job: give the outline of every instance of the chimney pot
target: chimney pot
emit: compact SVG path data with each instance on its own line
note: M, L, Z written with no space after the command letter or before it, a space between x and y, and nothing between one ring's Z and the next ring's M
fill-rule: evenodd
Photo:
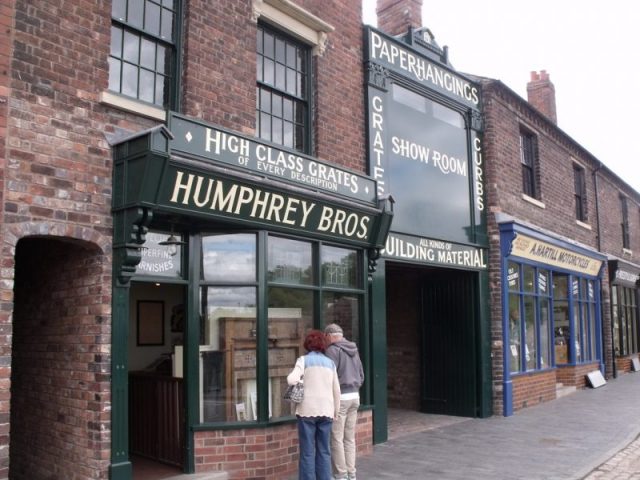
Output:
M535 108L551 120L555 124L557 124L556 102L555 95L555 88L546 70L541 70L539 73L535 71L531 71L531 78L527 86L528 102Z

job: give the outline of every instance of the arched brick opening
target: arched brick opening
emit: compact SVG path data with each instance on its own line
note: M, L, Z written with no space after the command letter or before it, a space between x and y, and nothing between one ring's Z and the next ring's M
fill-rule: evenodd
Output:
M10 457L10 479L107 479L110 449L110 384L111 274L110 258L98 244L89 241L53 236L38 236L19 239L15 249L15 268L11 370Z

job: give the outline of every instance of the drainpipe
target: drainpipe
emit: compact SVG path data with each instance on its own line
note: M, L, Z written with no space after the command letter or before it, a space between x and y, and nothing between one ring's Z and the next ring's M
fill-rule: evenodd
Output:
M598 179L597 175L603 166L602 162L598 162L598 166L594 170L592 174L593 178L595 202L597 235L597 248L598 252L602 253L601 231L601 227L599 211L599 200ZM612 365L613 377L617 379L616 356L615 352L614 329L613 321L611 321L611 337L612 359ZM604 334L604 325L603 327L603 336ZM602 302L601 304L601 310L602 308ZM613 320L612 316L610 320ZM610 304L611 306L611 299Z

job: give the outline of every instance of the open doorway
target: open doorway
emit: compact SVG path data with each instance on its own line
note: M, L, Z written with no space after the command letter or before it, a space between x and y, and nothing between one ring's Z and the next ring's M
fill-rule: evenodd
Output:
M87 478L97 478L105 473L108 467L110 386L109 380L110 310L109 286L103 282L112 268L107 258L97 245L76 239L48 236L22 238L16 245L12 325L2 325L3 333L11 344L11 351L6 344L3 355L11 354L10 444L9 475L11 479L68 478L81 474Z
M185 326L185 286L165 283L147 282L132 282L130 290L129 331L129 442L130 456L133 468L133 480L143 480L165 478L161 475L177 475L183 471L185 451L185 417L183 371L182 364Z
M422 425L426 430L432 421L419 417L407 421L408 412L451 416L472 417L477 416L477 332L477 296L474 272L441 268L412 266L388 263L386 272L387 300L388 385L389 431L392 437L395 421ZM442 419L438 418L433 421L439 424Z

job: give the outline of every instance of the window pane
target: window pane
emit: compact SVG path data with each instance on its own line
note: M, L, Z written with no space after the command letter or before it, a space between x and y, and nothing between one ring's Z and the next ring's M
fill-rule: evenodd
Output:
M274 61L264 58L264 68L263 79L264 83L271 85L275 84L274 79L275 74L274 71L275 67L274 66Z
M124 64L123 67L122 84L122 88L121 92L126 95L134 97L137 97L138 77L138 68L130 64Z
M292 95L297 95L297 76L296 71L291 69L286 69L286 92Z
M140 70L140 79L139 98L144 101L152 103L155 97L154 94L155 81L155 77L154 73L146 70Z
M200 350L201 368L200 403L200 422L235 421L257 420L256 358L256 289L252 287L242 287L224 288L202 287L202 316L204 324L201 329L203 333Z
M521 338L520 321L520 313L519 300L520 296L516 294L509 294L509 358L510 370L512 373L519 372L521 368L520 356L521 352L520 343Z
M280 90L285 90L286 82L286 75L285 68L282 64L276 63L275 68L276 66L275 75L275 87Z
M143 18L144 0L129 0L128 11L128 22L135 27L142 28L143 24Z
M272 97L272 115L278 117L282 118L282 97L279 95L275 95L275 93Z
M260 137L267 140L271 140L271 117L263 112L260 116Z
M126 17L126 0L112 0L112 17L122 21L124 21Z
M121 62L115 58L109 57L109 90L116 92L120 92L120 86Z
M323 327L331 323L336 323L342 327L345 337L352 341L359 341L359 321L360 315L359 311L360 307L361 296L347 293L324 293L322 299Z
M554 297L553 320L554 333L555 355L555 364L564 364L569 362L570 324L568 299L568 276L560 274L553 274L553 291Z
M283 100L283 117L285 120L292 121L294 117L293 116L293 107L294 109L293 101L289 99L285 98Z
M147 0L146 5L144 25L144 30L154 35L160 35L160 6Z
M591 359L594 360L598 357L597 346L597 337L596 324L595 307L595 303L589 303L589 313L590 329L591 333L590 337L591 347Z
M274 143L283 144L282 126L282 120L273 116L272 121L272 139L271 139Z
M292 123L287 122L283 122L283 145L288 147L293 148L293 132L294 128Z
M163 9L161 15L161 28L160 37L169 41L173 41L174 35L173 28L174 22L174 14L171 10Z
M140 65L151 70L155 69L156 62L155 58L156 50L156 45L155 43L145 39L142 39L141 44L141 48Z
M203 237L202 244L203 277L204 281L235 282L247 281L252 282L256 280L256 234L223 234Z
M169 94L168 89L168 83L167 78L157 74L156 78L156 82L155 99L154 103L160 106L164 106L168 104L168 98Z
M537 368L537 335L535 313L535 304L534 297L530 296L524 296L525 335L526 342L524 356L525 354L526 366L527 370L532 370Z
M550 366L550 345L549 330L550 326L549 319L549 301L546 297L539 300L540 310L540 348L541 368L546 368Z
M539 269L537 277L538 281L538 293L541 295L549 295L549 286L548 288L549 276L548 271L543 269Z
M293 414L293 405L282 400L287 384L286 377L295 363L296 358L304 353L303 344L305 333L313 327L314 293L310 291L290 288L272 287L268 289L268 303L269 307L268 326L269 399L269 417L276 417L289 416Z
M287 44L286 49L286 65L294 69L296 68L297 49L293 45L289 44Z
M272 236L270 236L268 242L268 280L271 282L277 282L301 285L309 285L313 283L314 274L312 263L312 247L310 243Z
M523 270L523 274L524 292L534 292L534 278L535 271L533 267L528 265L523 265L522 270Z
M519 265L513 262L509 262L507 270L507 278L509 290L520 291L520 280Z
M323 285L342 287L360 288L358 255L357 251L337 247L327 246L322 246L321 255L322 260L321 267Z
M268 32L265 32L264 35L263 45L265 58L266 57L273 59L274 57L274 45L275 39L273 35Z
M124 32L124 40L123 59L129 62L137 64L139 61L140 37L129 32Z
M170 65L170 50L161 45L157 45L157 58L156 71L160 73L169 73L168 69Z
M123 30L120 28L112 26L111 31L111 41L110 54L116 57L122 58L122 42Z

